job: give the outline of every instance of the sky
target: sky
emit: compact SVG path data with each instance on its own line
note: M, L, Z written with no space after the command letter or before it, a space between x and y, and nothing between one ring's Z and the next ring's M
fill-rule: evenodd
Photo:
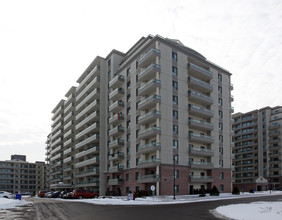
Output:
M267 106L273 107L282 104L280 96L282 92L282 76L280 72L282 68L282 0L144 0L140 1L128 0L110 0L106 1L84 0L50 0L46 1L38 0L1 0L0 6L0 160L8 160L12 154L22 154L27 155L27 162L45 161L45 142L51 130L51 112L60 100L64 98L70 87L77 85L76 81L96 56L106 57L113 48L126 53L142 36L157 35L180 40L183 44L201 53L209 60L228 70L232 73L231 81L235 87L232 93L234 100L232 104L236 112L246 112Z

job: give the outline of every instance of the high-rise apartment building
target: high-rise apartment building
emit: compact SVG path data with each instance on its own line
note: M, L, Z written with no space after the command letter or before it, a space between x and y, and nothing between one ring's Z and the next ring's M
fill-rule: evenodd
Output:
M267 107L249 112L245 113L237 113L232 116L234 120L233 127L234 134L233 136L234 146L233 151L235 155L234 161L235 169L234 168L235 185L239 187L242 191L249 191L250 189L257 190L263 190L277 188L282 186L281 154L282 150L281 146L282 110L281 106L276 107Z
M30 163L25 160L27 156L23 155L12 155L10 160L0 161L0 191L7 191L13 193L29 193L35 195L41 190L46 188L46 177L45 179L46 166L44 162L40 162Z
M72 87L66 95L66 100L61 100L53 111L53 121L51 133L48 137L47 160L50 164L51 183L63 182L71 184L75 187L92 189L103 194L107 191L114 191L123 195L129 191L148 190L154 185L158 195L173 194L187 194L201 188L210 189L214 184L223 192L230 192L232 187L231 176L231 113L233 112L231 91L233 87L230 81L231 74L224 69L210 62L203 56L197 52L183 45L180 41L150 35L141 39L125 54L114 49L106 58L96 57L77 81L78 87Z

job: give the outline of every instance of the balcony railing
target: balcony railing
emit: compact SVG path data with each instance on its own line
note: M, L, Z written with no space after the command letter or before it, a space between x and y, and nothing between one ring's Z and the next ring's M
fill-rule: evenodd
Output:
M138 95L147 95L153 93L157 92L156 91L156 88L161 86L161 81L156 79L151 79L150 81L141 86L138 90Z
M189 64L188 62L188 69L191 70L190 74L192 74L201 79L212 79L213 77L213 73L207 69L206 69L195 64L190 62Z
M156 110L152 110L154 111L149 112L144 115L138 117L138 122L139 124L143 124L147 123L152 122L158 118L162 117L161 116L161 112Z
M205 143L210 144L214 142L214 138L211 136L201 134L193 133L190 132L189 135L190 140L196 142L201 143Z
M191 175L190 177L190 181L194 183L201 183L214 182L214 177L212 176L201 176Z
M154 63L150 65L138 74L138 80L142 81L145 80L149 80L151 78L155 78L155 74L154 76L153 73L160 72L160 65L156 64L155 65Z
M139 176L138 181L138 183L151 183L160 182L160 175L154 174L150 174L152 175L147 175Z
M153 127L145 129L146 130L140 130L138 134L138 138L147 138L153 136L154 136L161 133L161 128L159 127L153 126Z
M144 168L155 167L160 165L160 160L158 159L152 159L148 160L143 160L138 162L138 167L140 168Z
M194 89L201 90L199 91L209 92L213 91L213 86L210 84L206 82L191 76L189 76L188 79L189 86Z
M138 108L141 110L145 110L144 109L153 107L156 103L160 103L161 99L162 98L158 95L154 95L156 94L152 95L149 97L143 100L138 104Z
M189 100L192 101L202 104L207 105L211 105L213 102L213 98L209 96L203 94L192 90L189 90L188 93Z
M197 106L192 104L189 104L188 107L189 112L191 115L198 116L204 118L211 118L213 115L213 111L209 109L202 107Z
M155 57L160 56L160 50L156 49L157 48L153 48L151 49L142 56L140 57L138 62L141 67L145 66L153 62L155 62Z
M156 142L154 142L149 144L138 146L137 150L137 154L139 154L151 152L158 150L162 149L161 148L161 144Z
M189 125L190 127L194 128L198 128L202 130L208 131L213 129L213 125L210 123L204 121L191 118L188 119Z

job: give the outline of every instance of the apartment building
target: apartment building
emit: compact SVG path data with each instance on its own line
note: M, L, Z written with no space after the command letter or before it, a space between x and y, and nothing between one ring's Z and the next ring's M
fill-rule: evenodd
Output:
M0 191L7 191L13 193L29 193L34 195L38 193L39 190L47 188L46 187L47 182L45 178L46 166L44 162L40 162L30 163L26 161L26 155L12 155L10 160L4 161L0 161Z
M281 105L276 107L267 107L245 113L237 113L232 116L234 120L233 127L234 134L233 136L234 146L233 151L235 155L234 161L235 169L234 168L235 185L239 187L242 191L249 191L250 189L259 190L264 190L278 188L282 187L281 160L281 133L282 113L282 109Z
M201 54L183 45L180 41L151 35L143 37L125 53L114 50L105 58L97 57L93 61L77 81L78 87L72 87L66 95L66 100L61 100L53 111L53 121L49 144L46 160L50 163L52 183L62 182L71 184L75 187L89 188L103 194L107 191L114 191L123 195L130 191L143 190L150 190L151 185L155 186L157 195L178 194L187 194L201 188L210 189L214 184L223 192L230 192L232 187L231 166L231 114L233 110L230 103L234 100L230 91L234 88L230 82L231 74L226 70L209 61Z

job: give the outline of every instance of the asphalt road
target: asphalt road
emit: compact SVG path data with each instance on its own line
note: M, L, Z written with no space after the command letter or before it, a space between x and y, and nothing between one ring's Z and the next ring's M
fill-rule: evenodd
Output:
M282 195L274 196L250 198L235 199L212 201L182 204L168 205L153 205L143 206L145 205L125 206L98 205L80 202L71 202L62 200L34 198L29 198L25 200L31 200L34 204L9 210L0 210L0 219L11 220L24 220L28 219L33 220L101 220L142 220L152 220L150 219L159 220L173 219L178 220L184 219L197 220L209 220L220 219L211 213L216 207L230 204L247 203L261 201L282 201Z

